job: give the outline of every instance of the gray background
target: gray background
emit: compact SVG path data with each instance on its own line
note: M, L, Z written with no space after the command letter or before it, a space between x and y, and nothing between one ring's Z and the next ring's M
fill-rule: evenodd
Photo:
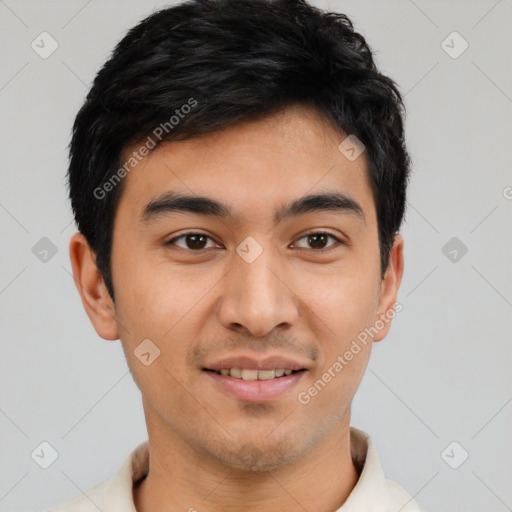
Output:
M352 424L372 434L388 477L401 483L427 511L512 511L512 378L511 365L512 252L511 221L512 2L508 0L450 1L403 0L385 1L315 1L315 5L347 13L376 50L379 67L397 81L406 97L408 143L414 163L406 222L404 226L406 269L399 299L403 306L387 339L375 346L367 373L356 396ZM125 31L164 2L146 1L54 1L0 0L0 124L1 156L0 223L1 227L0 278L1 349L0 368L0 511L40 511L61 502L110 477L136 444L147 438L139 393L129 373L119 341L107 342L98 338L84 313L72 279L67 247L69 238L75 230L65 189L66 151L73 119L97 70ZM49 32L60 47L44 60L30 46L43 30ZM57 450L59 457L46 471L30 455L45 440ZM58 252L45 256L32 249L43 236L51 240ZM460 36L448 36L456 30L470 46L457 58L452 57L464 47ZM450 468L461 463L466 450L470 457L456 469Z

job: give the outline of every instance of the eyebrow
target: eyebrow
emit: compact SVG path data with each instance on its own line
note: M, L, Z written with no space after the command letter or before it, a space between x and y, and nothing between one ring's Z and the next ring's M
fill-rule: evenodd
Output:
M176 212L186 212L236 221L238 218L233 211L230 206L208 197L186 195L173 192L167 192L164 194L151 200L145 206L139 221L146 223L158 217ZM340 192L327 192L323 193L306 195L290 202L277 210L274 217L274 223L279 223L288 218L310 213L322 211L329 211L353 215L366 224L365 216L361 207L352 197Z

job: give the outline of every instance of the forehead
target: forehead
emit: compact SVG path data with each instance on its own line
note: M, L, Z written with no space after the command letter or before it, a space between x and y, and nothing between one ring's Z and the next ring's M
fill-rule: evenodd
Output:
M162 144L135 165L125 178L118 214L141 214L148 202L169 191L186 195L207 196L229 205L238 218L244 218L244 211L250 218L257 209L260 216L267 210L275 217L275 210L285 202L320 191L341 193L356 200L370 218L374 207L367 172L366 156L363 152L356 160L349 160L338 147L348 135L337 130L312 108L293 107L262 119L239 123L222 130L182 141L171 141ZM126 159L137 148L133 146L123 153Z

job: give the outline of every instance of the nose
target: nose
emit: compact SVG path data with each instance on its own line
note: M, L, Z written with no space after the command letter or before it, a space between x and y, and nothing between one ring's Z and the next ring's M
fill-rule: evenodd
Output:
M277 258L273 258L270 249L266 249L251 264L237 254L233 254L233 261L230 270L223 280L222 294L218 311L219 319L225 328L254 337L263 337L268 335L273 329L291 327L299 316L298 306L299 302L293 292L293 287L283 265L278 264Z

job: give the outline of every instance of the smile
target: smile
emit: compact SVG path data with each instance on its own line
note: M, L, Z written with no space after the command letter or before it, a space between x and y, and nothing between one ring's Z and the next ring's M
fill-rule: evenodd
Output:
M300 370L282 369L264 370L248 369L232 368L230 369L225 368L218 370L206 370L209 371L213 371L219 375L230 376L234 378L250 381L259 380L270 380L275 378L279 378L290 375L295 372Z
M285 369L263 370L231 368L218 370L204 369L202 373L212 382L213 386L223 394L244 402L264 402L275 401L282 397L289 391L298 384L298 383L306 373L305 369L297 370Z

